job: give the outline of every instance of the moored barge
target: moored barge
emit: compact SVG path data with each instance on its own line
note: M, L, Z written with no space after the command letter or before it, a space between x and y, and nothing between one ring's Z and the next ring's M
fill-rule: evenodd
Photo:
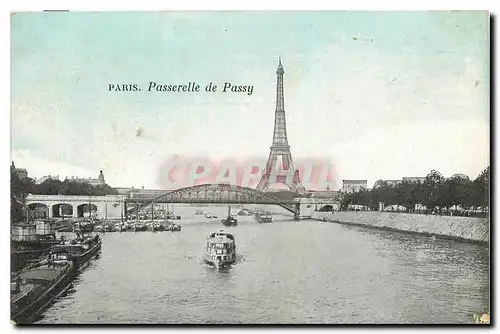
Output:
M37 220L31 223L19 224L12 225L11 232L11 272L21 269L28 261L33 260L41 256L44 251L59 243L61 241L56 240L55 231L55 225L53 220Z
M259 213L255 215L256 220L260 223L272 223L273 221L272 215L268 212L264 212L266 213Z
M46 261L40 262L38 266L22 271L15 276L11 281L11 319L17 324L28 324L56 298L64 292L68 288L74 277L73 272L74 265L72 261L62 260L55 261Z
M91 259L98 255L101 249L102 241L98 235L91 237L81 237L74 240L68 241L63 244L53 246L49 251L49 255L52 261L57 260L65 260L73 262L74 270L78 270L81 271L89 265Z

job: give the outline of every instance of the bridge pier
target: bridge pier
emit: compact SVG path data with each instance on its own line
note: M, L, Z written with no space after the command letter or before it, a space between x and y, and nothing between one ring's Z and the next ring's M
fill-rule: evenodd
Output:
M295 204L296 212L294 214L294 218L295 220L299 220L300 214L300 206L301 208L300 202Z
M151 204L151 220L154 221L154 200Z
M123 216L125 217L125 221L128 221L128 214L127 205L127 201L124 201L123 205L123 209L121 214L122 216L122 222L123 220Z
M54 217L53 212L53 207L52 205L48 205L47 208L47 212L48 210L47 215L48 219L52 219Z

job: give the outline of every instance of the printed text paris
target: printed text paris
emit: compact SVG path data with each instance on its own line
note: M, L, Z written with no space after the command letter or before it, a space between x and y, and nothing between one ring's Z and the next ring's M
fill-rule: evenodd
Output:
M200 92L200 85L194 82L190 82L186 84L159 84L150 80L148 87L147 92L170 92L174 93L181 92ZM253 85L236 85L230 82L226 82L220 87L216 84L211 82L205 86L205 92L210 93L219 92L245 93L248 95L252 95L254 87ZM108 84L108 91L117 92L127 92L142 91L138 84Z

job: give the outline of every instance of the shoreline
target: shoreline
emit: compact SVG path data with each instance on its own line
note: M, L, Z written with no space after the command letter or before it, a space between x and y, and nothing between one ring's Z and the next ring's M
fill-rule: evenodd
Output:
M344 212L340 215L339 212L315 212L310 219L315 220L367 228L424 236L476 244L489 247L489 224L488 219L484 218L462 219L464 217L448 217L445 219L439 219L439 216L432 216L430 220L427 216L420 217L420 215L412 217L408 214L400 213L372 212L367 211L363 212ZM442 225L430 225L436 221L441 221ZM462 228L457 234L457 227ZM456 229L452 230L453 226Z

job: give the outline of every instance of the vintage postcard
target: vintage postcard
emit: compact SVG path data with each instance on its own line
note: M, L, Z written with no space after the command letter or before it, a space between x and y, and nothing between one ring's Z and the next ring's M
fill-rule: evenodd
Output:
M18 324L490 324L490 16L487 11L233 11L61 12L11 12L11 104L10 319Z

